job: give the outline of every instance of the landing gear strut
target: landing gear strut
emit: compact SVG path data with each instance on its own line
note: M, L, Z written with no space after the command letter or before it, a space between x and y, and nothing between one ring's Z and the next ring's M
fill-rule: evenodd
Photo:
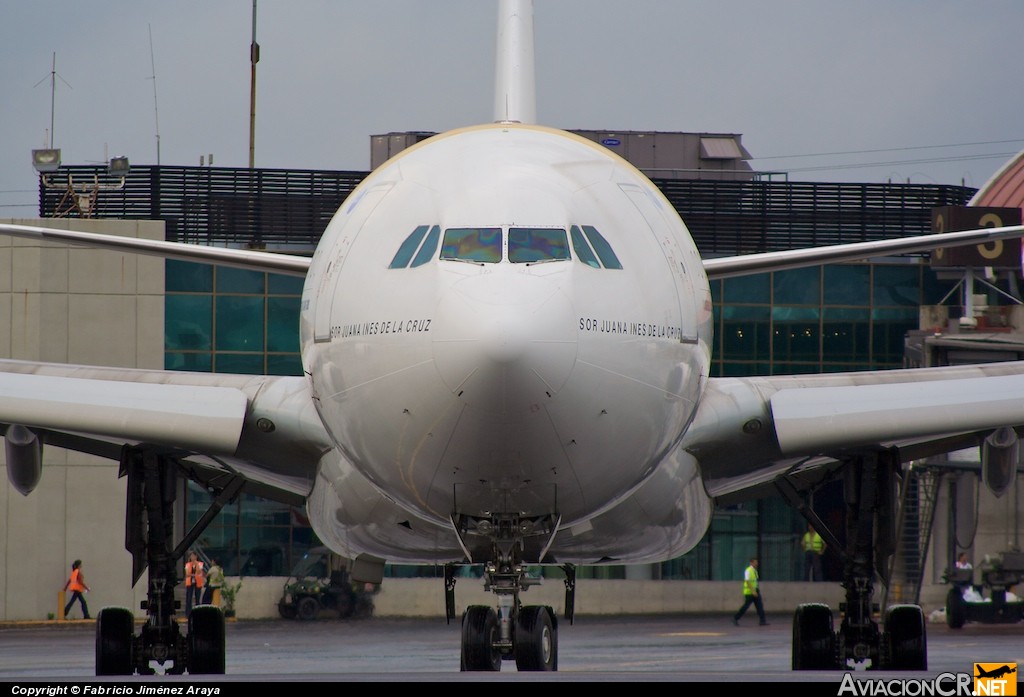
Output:
M843 617L838 630L834 628L832 610L823 604L803 604L796 609L793 625L792 670L842 669L858 665L873 669L904 670L927 670L926 632L923 612L918 605L893 605L886 610L881 630L874 617L879 608L872 602L876 568L887 569L886 559L892 554L896 501L896 479L901 459L896 449L860 452L846 460L844 471L844 496L846 503L846 544L845 549L822 522L804 505L795 489L785 479L778 482L778 489L790 503L799 509L832 549L840 551L843 561L843 584L847 600L839 607Z
M225 503L236 496L241 487L241 481L233 480L222 490L210 510L177 547L172 550L173 530L173 506L176 496L178 462L170 457L148 449L125 447L122 453L120 475L127 476L126 548L133 554L133 586L149 568L147 596L141 607L148 615L139 635L135 634L134 616L128 608L112 607L102 609L97 617L96 642L96 675L154 674L155 670L150 663L171 664L165 671L170 674L223 674L225 670L225 624L220 607L206 605L194 607L188 619L187 633L182 633L175 616L180 604L174 599L174 589L177 584L176 562Z
M556 671L558 667L558 626L557 615L552 607L543 605L522 605L519 594L542 581L530 576L523 561L526 536L531 535L553 536L558 522L551 516L528 518L513 514L493 514L485 517L452 517L462 541L467 534L486 535L490 538L492 560L484 564L484 587L497 596L497 607L474 605L467 607L462 616L461 651L460 670L465 671L500 671L503 659L514 660L518 671ZM446 611L448 622L455 618L454 586L456 563L445 566ZM564 565L566 591L565 618L572 623L575 589L575 566ZM462 544L469 560L468 547Z

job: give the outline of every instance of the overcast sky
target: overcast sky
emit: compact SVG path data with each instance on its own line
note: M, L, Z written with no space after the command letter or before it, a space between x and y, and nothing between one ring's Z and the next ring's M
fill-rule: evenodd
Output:
M943 183L979 187L1024 145L1024 77L1019 50L1024 23L1024 1L1011 0L536 0L537 116L542 124L563 128L740 133L756 170L788 170L790 180ZM92 164L123 154L136 164L157 164L170 165L194 165L211 153L217 166L248 166L252 0L0 0L0 217L36 216L36 179L29 152L53 142L65 164ZM260 167L341 170L368 170L371 135L396 131L437 131L492 120L495 0L258 0L256 32L262 55L257 70L255 166Z

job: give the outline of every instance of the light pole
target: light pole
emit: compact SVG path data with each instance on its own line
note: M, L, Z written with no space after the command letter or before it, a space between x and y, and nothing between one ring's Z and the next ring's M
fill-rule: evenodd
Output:
M255 134L255 111L256 89L256 65L259 59L259 45L256 40L256 29L257 1L253 0L252 7L252 39L250 49L251 75L250 104L249 158L249 168L254 169Z

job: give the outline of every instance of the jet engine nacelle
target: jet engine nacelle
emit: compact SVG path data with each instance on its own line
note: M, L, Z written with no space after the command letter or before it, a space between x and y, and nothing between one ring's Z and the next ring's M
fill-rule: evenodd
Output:
M984 440L981 447L982 478L986 485L996 497L1002 496L1014 482L1017 468L1020 461L1020 442L1013 428L1003 427L989 434Z
M36 433L30 429L16 424L8 428L5 435L5 451L8 476L10 483L17 491L26 496L34 490L41 478L42 442Z

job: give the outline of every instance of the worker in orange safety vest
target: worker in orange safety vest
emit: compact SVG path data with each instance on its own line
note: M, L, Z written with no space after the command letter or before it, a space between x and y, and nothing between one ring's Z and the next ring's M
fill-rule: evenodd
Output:
M80 603L84 619L91 619L84 594L90 590L84 579L81 560L75 560L72 565L72 569L69 578L65 584L64 591L72 590L72 596L68 601L64 609L64 618L67 619L68 613L77 599Z
M185 594L186 606L185 608L186 616L190 615L193 605L201 604L202 595L205 582L205 575L203 562L199 560L196 552L192 551L189 555L189 559L185 564Z

